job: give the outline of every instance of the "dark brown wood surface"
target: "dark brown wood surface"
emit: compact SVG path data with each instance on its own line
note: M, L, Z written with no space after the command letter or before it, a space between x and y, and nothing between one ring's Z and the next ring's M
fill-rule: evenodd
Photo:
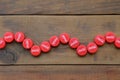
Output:
M106 66L102 65L103 66L91 65L79 65L75 66L71 65L63 65L51 66L45 65L47 66L1 66L0 69L0 80L17 80L15 79L20 80L56 80L54 79L61 80L81 80L79 79L86 80L119 80L120 78L120 67L118 66L108 66L110 65Z
M72 37L76 37L80 40L81 44L85 44L86 45L90 42L92 42L94 37L98 34L104 34L108 31L112 31L116 33L117 36L120 36L120 16L2 16L0 18L1 23L0 28L1 29L0 34L1 38L6 31L14 31L12 32L23 31L26 35L26 36L32 39L35 43L36 44L40 45L41 42L45 40L49 40L49 38L53 35L57 35L58 37L60 33L64 32L68 32L71 36ZM23 49L22 45L14 42L15 43L8 44L6 48L0 51L0 63L3 64L120 64L120 53L118 48L117 50L113 44L106 44L102 47L99 48L98 52L94 55L89 55L89 54L85 57L81 57L77 56L76 51L72 49L67 45L60 45L60 46L56 48L52 48L52 50L48 53L42 53L42 55L40 57L36 58L31 56L29 50L27 50Z
M18 31L23 31L27 37L32 38L35 43L39 45L42 41L47 40L53 35L55 35L59 36L60 33L65 32L69 33L72 37L76 37L80 40L81 44L85 44L86 46L89 42L93 41L94 37L98 34L104 34L108 31L112 31L115 32L116 36L120 36L120 0L0 0L0 37L3 37L3 34L7 31L17 32ZM76 51L72 49L67 45L60 45L60 46L56 48L52 48L52 50L48 53L42 53L42 55L36 58L31 56L29 50L25 50L20 43L12 42L14 43L8 44L7 44L6 48L2 50L0 50L0 80L120 80L120 49L116 49L114 45L112 44L107 44L107 43L102 47L100 47L98 51L95 55L90 55L89 53L86 57L81 57L77 56ZM33 15L27 15L29 14L35 14Z
M0 0L0 14L120 14L120 0Z

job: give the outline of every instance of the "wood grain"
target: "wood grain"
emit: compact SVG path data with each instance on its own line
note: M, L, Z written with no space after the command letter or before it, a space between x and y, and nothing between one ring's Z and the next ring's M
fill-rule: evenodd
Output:
M89 42L93 41L93 38L98 34L104 34L108 31L112 31L116 33L117 36L120 36L120 16L0 16L0 36L2 37L3 34L7 31L11 31L15 32L19 31L23 31L27 37L32 38L35 43L39 45L42 41L47 40L53 35L55 35L59 36L60 33L65 32L69 33L71 36L72 37L76 37L80 40L81 44L85 44L86 46ZM42 53L42 55L40 57L36 58L31 56L29 50L27 50L23 49L22 45L15 42L14 43L8 44L6 48L2 50L0 50L0 64L120 64L120 50L115 48L116 47L112 44L106 44L102 47L99 48L98 52L94 55L89 55L89 54L85 57L81 57L77 56L76 51L68 47L70 46L66 45L60 45L60 46L56 48L52 48L52 50L48 53Z
M0 0L0 14L120 14L120 0Z
M68 66L64 65L52 66L48 65L50 66L0 66L0 80L22 80L20 79L25 80L55 80L53 79L62 80L80 80L78 79L87 80L94 80L92 79L97 80L119 80L120 78L120 67L118 66L100 66L94 65L86 66L82 65L76 66L70 65Z

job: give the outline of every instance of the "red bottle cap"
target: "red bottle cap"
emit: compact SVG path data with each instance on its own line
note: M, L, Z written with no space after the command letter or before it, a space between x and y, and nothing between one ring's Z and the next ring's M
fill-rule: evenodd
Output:
M40 55L41 54L41 50L39 46L38 45L34 45L33 47L32 45L31 51L30 49L31 55L36 57Z
M27 38L25 39L24 39L23 43L23 47L26 49L30 49L33 45L33 41L31 39Z
M16 33L15 34L15 41L18 42L23 42L23 41L25 38L25 36L23 32L18 32Z
M120 48L120 37L116 38L116 39L114 43L114 45L118 48Z
M14 34L11 32L6 32L4 35L4 40L9 43L11 43L14 39Z
M78 47L80 44L79 40L76 38L71 38L69 42L69 46L74 49Z
M62 33L62 35L61 33L59 38L62 44L67 44L69 42L70 38L69 34L65 33Z
M112 32L107 32L105 36L106 42L111 43L113 43L114 42L116 37L114 33Z
M93 54L97 52L98 48L98 46L93 42L92 42L87 45L87 49L90 54Z
M99 46L101 46L105 44L105 37L102 35L97 35L94 40L95 43Z
M51 48L50 43L46 41L45 41L41 43L40 48L43 52L49 52Z
M52 36L49 41L51 45L51 46L56 47L60 44L59 38L56 36Z
M85 45L82 45L78 46L78 47L76 51L79 56L85 56L87 53L87 49Z
M3 49L6 45L6 43L3 38L0 38L0 49Z

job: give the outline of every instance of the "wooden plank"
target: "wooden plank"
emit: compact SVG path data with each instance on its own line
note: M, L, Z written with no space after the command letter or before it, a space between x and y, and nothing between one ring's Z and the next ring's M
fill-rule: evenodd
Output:
M117 36L120 36L120 16L0 16L0 36L2 37L3 34L7 31L12 31L14 32L21 31L25 32L26 36L34 40L35 44L37 44L39 45L41 41L47 40L53 35L58 35L63 32L66 32L70 34L72 38L73 37L77 37L80 40L81 44L86 44L86 46L89 42L93 41L93 38L98 34L104 34L108 31L112 31L116 33ZM8 44L6 48L2 50L0 50L0 64L120 64L120 50L115 48L113 44L106 44L102 47L100 47L98 52L94 55L89 55L89 54L85 57L81 57L77 56L76 51L68 47L70 46L66 45L60 45L60 46L56 48L52 48L52 50L48 53L42 53L42 55L40 57L36 58L31 56L28 50L23 49L21 44L15 42L11 44Z
M120 0L0 0L0 14L120 14Z
M70 65L68 66L57 65L55 66L0 66L0 79L3 80L22 80L20 79L25 80L55 80L53 79L62 80L80 80L78 79L91 80L119 80L120 78L120 67L118 66L99 66L95 65L97 66L92 65L88 66L83 65L77 66Z

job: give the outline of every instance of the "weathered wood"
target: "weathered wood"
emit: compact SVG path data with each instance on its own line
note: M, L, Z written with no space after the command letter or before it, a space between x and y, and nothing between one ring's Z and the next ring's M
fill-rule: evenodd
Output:
M108 31L112 31L116 33L118 37L119 35L120 37L120 16L0 16L0 36L2 37L3 34L7 31L12 31L14 32L21 31L25 32L26 36L33 39L35 43L36 44L40 44L41 41L47 40L53 35L58 35L63 32L68 32L71 36L72 37L76 37L80 39L81 44L87 44L92 41L93 41L93 38L98 34L104 34ZM89 54L85 57L78 57L75 50L71 49L68 45L60 45L60 46L56 48L52 48L52 50L48 53L42 53L42 55L40 57L36 58L31 56L28 50L23 49L21 44L15 43L15 42L11 44L8 44L6 48L2 50L0 50L0 64L120 64L120 50L115 48L113 44L106 44L102 47L100 47L98 52L94 55L89 55Z
M0 0L0 14L120 14L120 0Z
M118 66L102 66L92 65L88 66L82 65L76 66L70 65L68 66L64 65L52 66L48 65L50 66L0 66L0 80L22 80L20 79L25 80L56 80L54 79L61 80L78 80L82 79L83 80L94 80L92 79L97 80L119 80L120 78L120 67Z

